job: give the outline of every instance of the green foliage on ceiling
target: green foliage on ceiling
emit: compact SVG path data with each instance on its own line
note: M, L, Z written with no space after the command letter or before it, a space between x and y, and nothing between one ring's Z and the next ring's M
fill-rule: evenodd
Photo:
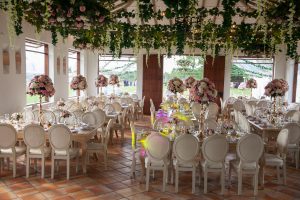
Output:
M223 9L201 7L196 0L163 0L167 7L165 10L155 10L151 0L137 0L132 3L139 5L133 10L123 10L113 13L114 0L37 0L33 1L23 0L5 0L0 2L0 8L8 12L9 18L10 34L22 34L22 20L25 20L34 26L38 32L44 29L51 31L53 44L57 43L58 34L65 38L72 34L74 41L73 45L78 48L101 50L108 48L113 55L118 56L122 54L123 49L132 48L137 53L140 49L166 51L169 56L173 54L172 49L176 49L176 54L183 54L186 46L194 51L199 49L202 56L210 53L213 57L221 53L229 54L239 50L248 55L260 55L271 56L280 50L277 44L287 44L287 55L292 58L297 58L297 43L300 39L300 0L283 0L279 1L255 0L258 9L243 10L237 7L238 0L221 0ZM249 18L256 19L257 23L251 24L244 21L237 25L234 21L235 16L245 19ZM223 19L223 24L216 24L214 18L220 15ZM153 24L153 21L161 21L159 20L173 21L169 24ZM250 3L254 1L247 0L242 2Z

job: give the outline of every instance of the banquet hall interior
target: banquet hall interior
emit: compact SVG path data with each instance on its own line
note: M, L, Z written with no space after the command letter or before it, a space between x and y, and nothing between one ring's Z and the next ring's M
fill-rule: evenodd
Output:
M300 56L300 0L63 0L0 0L0 200L13 199L33 200L38 199L142 199L146 200L157 199L300 199Z

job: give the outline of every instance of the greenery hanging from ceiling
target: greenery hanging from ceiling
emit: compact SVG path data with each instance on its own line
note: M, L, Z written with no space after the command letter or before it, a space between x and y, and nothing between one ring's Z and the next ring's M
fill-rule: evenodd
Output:
M115 0L36 0L32 1L24 0L7 0L0 3L0 8L8 12L10 29L17 35L22 34L22 19L36 27L37 31L46 30L51 31L53 45L57 43L58 34L65 38L72 35L74 39L73 44L76 48L102 50L108 48L114 56L120 56L123 49L129 48L136 49L145 49L149 53L151 49L160 51L164 48L169 57L173 53L172 49L176 49L176 54L183 54L186 46L194 51L200 50L202 56L208 54L215 56L220 54L221 50L227 54L240 50L247 55L272 56L279 50L276 46L284 43L287 47L287 56L297 58L297 43L300 39L300 0L292 0L271 1L263 0L249 0L243 1L250 8L255 2L258 9L241 9L237 4L242 2L238 0L221 0L223 9L217 8L207 8L199 6L197 0L163 0L166 6L165 10L156 10L152 0L137 0L138 9L124 10L113 12ZM238 25L234 20L235 15L243 19ZM245 23L247 18L256 19L256 23ZM215 19L220 15L223 19L223 23L217 23ZM159 23L164 20L173 22L169 24ZM137 23L130 23L135 20L141 20Z

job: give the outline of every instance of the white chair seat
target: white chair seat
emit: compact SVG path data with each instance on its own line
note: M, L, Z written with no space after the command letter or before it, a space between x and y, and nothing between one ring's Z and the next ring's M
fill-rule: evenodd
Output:
M242 169L246 171L251 171L256 170L256 164L254 163L244 163ZM239 167L239 162L238 160L234 160L229 163L236 169L240 168ZM259 169L259 166L258 167Z
M296 144L288 144L288 147L287 145L288 150L298 150L299 148L300 147Z
M178 165L180 167L188 168L192 168L194 166L198 166L198 162L194 161L196 162L182 163L176 163L179 161L176 159L173 160L173 164L174 166Z
M284 163L282 159L281 158L274 154L267 154L266 152L265 157L265 159L266 165L271 166L282 166Z
M30 154L35 155L41 155L42 154L41 149L30 149L29 152ZM49 155L51 152L51 148L47 147L44 147L44 153L45 155Z
M154 167L163 167L164 165L164 164L163 160L158 161L156 160L151 160L151 161L150 165ZM150 162L149 158L147 156L145 159L145 166L147 166L148 162ZM167 165L169 165L169 161L168 160Z
M104 149L104 144L103 143L99 143L91 142L92 143L88 143L87 146L87 150L99 150Z
M76 157L79 153L79 149L77 148L70 148L69 151L70 157L72 158ZM66 150L55 150L55 156L66 156L67 154Z
M207 160L205 164L205 160L201 160L201 165L204 169L206 163L207 168L210 169L222 169L222 163L217 163L207 162Z
M26 151L26 147L24 146L17 146L15 147L16 151L16 154L19 155L24 154ZM1 149L1 154L12 154L12 149L11 148L9 149Z

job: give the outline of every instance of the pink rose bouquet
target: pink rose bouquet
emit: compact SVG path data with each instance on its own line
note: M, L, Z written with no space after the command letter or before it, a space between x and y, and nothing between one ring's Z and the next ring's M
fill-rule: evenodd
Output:
M99 75L96 80L95 83L96 87L106 87L108 84L108 79L103 75Z
M187 88L191 88L195 82L197 80L191 76L189 77L187 79L186 78L184 82L186 87Z
M257 88L257 83L255 79L252 78L250 79L246 82L246 88L252 88L250 89Z
M214 102L216 99L217 95L217 91L215 88L215 84L208 79L209 78L205 78L203 79L195 82L191 89L191 100L195 102L202 103Z
M74 90L85 90L87 87L87 82L85 77L81 75L76 75L78 76L73 77L72 82L71 80L70 88Z
M36 75L38 76L34 76L34 77L30 82L28 86L27 93L28 94L32 96L35 95L39 95L45 97L51 97L55 94L55 90L53 84L53 83L49 76L45 75Z
M176 77L170 80L169 81L168 86L168 90L173 93L176 94L176 93L180 93L184 92L185 88L184 84L182 80Z
M115 85L119 84L119 77L116 75L112 74L110 77L109 82L110 85Z
M274 79L265 86L265 93L263 93L267 96L275 97L280 96L284 96L287 91L288 91L289 87L287 81L286 81L282 79Z

